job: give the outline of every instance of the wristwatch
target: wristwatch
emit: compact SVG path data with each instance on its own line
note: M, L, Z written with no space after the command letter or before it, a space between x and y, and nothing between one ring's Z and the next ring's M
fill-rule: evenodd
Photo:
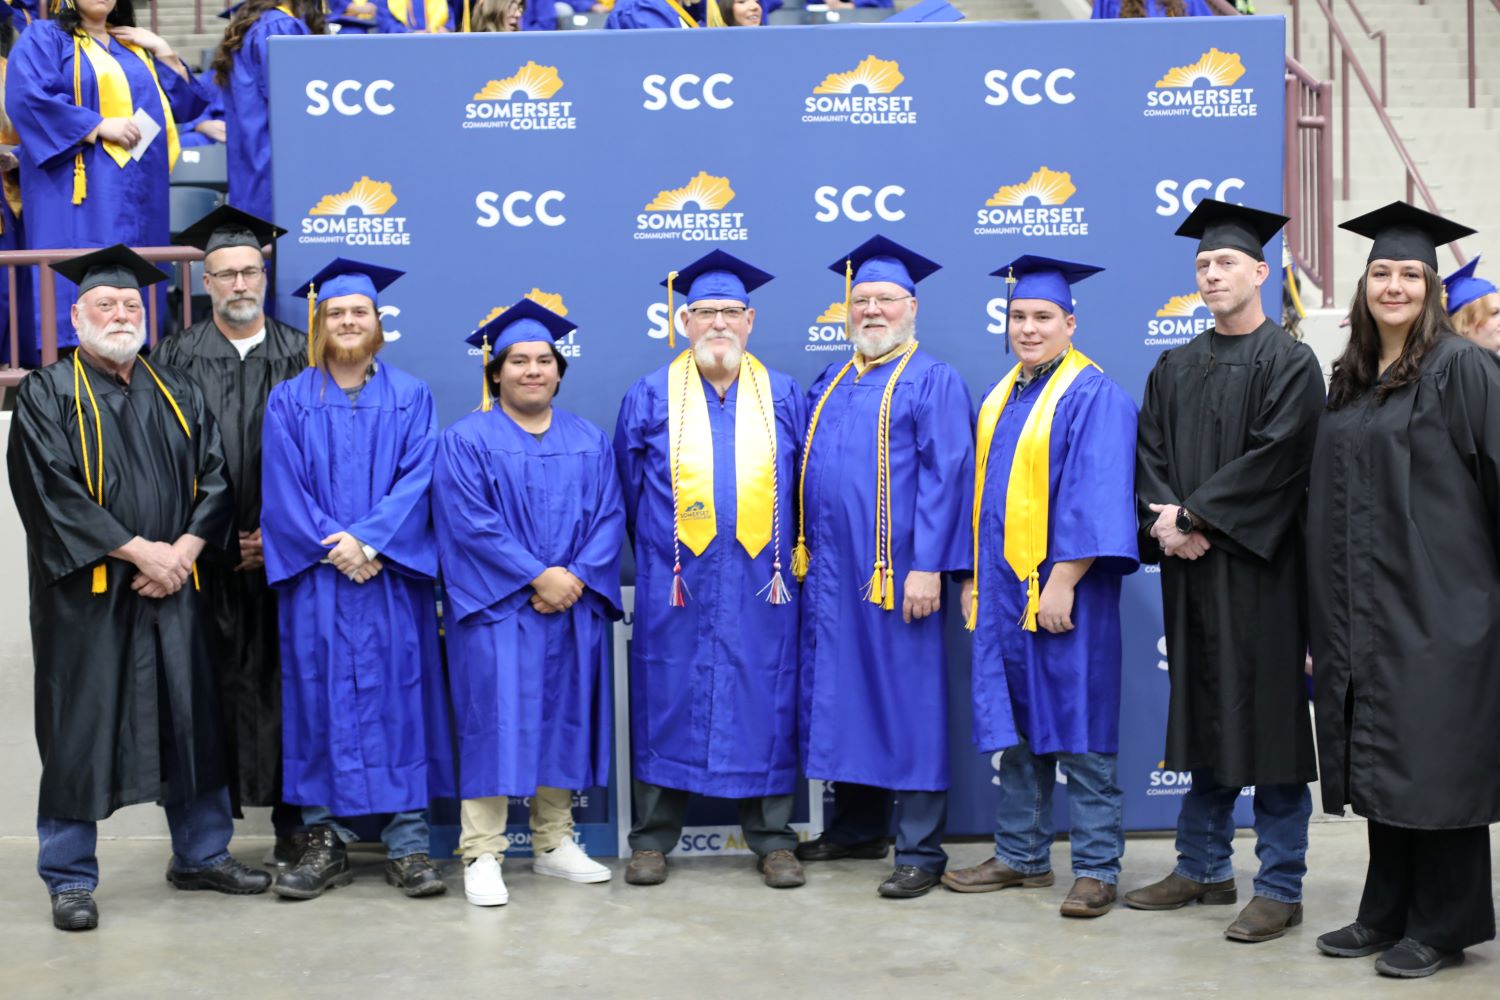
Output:
M1175 521L1178 531L1183 534L1189 534L1193 532L1197 526L1191 514L1187 511L1185 507L1179 506L1177 512Z

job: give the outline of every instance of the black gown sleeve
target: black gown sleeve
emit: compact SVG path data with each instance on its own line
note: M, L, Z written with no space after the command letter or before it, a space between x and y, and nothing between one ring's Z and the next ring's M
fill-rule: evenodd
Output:
M1444 419L1453 442L1479 489L1488 517L1492 537L1500 537L1500 365L1482 349L1459 351L1450 362L1447 383L1439 394Z
M1136 458L1135 490L1138 516L1138 546L1141 563L1158 564L1162 557L1159 542L1148 533L1158 516L1148 508L1150 503L1177 502L1168 477L1168 452L1164 424L1168 402L1162 397L1164 354L1149 375L1138 420Z
M235 508L222 441L217 424L207 407L203 395L195 384L189 383L187 394L195 416L193 442L196 449L195 459L196 489L192 510L184 532L204 539L207 557L234 566L240 562L238 536L235 526Z

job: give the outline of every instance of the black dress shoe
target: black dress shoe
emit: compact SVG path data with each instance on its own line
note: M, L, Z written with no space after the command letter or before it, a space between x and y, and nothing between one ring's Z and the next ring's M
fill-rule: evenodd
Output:
M385 878L388 883L399 888L408 897L425 897L444 893L447 889L440 872L425 853L419 853L387 861L385 868Z
M55 928L67 931L78 931L97 928L99 917L98 910L90 889L72 889L51 896L52 918Z
M353 877L349 865L346 847L332 827L327 825L314 828L307 833L307 842L296 865L277 874L271 888L279 896L294 899L313 899L321 895L326 889L349 884Z
M1440 950L1405 936L1374 963L1376 971L1382 975L1399 978L1420 978L1432 975L1443 968L1464 963L1465 955L1462 950L1450 952Z
M1356 921L1338 930L1326 933L1317 938L1316 946L1323 954L1335 957L1348 958L1364 957L1390 948L1397 943L1397 938L1368 927Z
M825 861L843 859L883 859L888 853L888 843L886 839L880 838L860 844L846 845L833 841L825 834L813 840L799 843L794 851L798 860L804 862Z
M940 875L909 865L898 865L892 874L878 888L879 895L889 898L913 898L921 896L940 883Z
M226 857L216 865L204 869L184 872L176 870L169 864L166 874L167 881L179 890L210 890L228 894L245 895L262 893L270 887L272 879L269 873L243 865L232 857Z

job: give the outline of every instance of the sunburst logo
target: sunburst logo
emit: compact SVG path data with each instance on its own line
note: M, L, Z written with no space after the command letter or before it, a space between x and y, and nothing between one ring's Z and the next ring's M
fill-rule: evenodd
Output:
M701 170L688 184L680 188L664 190L645 205L645 211L681 211L691 206L705 210L715 210L727 206L733 199L735 195L728 179L711 175Z
M984 203L988 206L1022 206L1031 201L1046 206L1066 204L1077 191L1069 173L1052 170L1043 165L1025 181L1017 184L1003 185Z
M482 89L474 95L474 100L510 100L518 97L527 100L548 100L564 86L555 67L539 65L533 61L529 61L513 75L500 80L492 80Z
M841 301L833 303L818 317L817 323L842 324L847 322L847 305Z
M1187 65L1174 67L1155 83L1156 88L1191 88L1201 83L1214 87L1232 86L1245 74L1246 70L1238 53L1225 52L1213 47L1196 61Z
M1155 317L1149 321L1145 345L1153 347L1174 347L1188 342L1211 327L1214 321L1199 293L1171 295L1162 306L1155 310Z
M536 286L523 297L551 311L561 317L567 317L568 311L560 294L544 292ZM478 327L482 327L500 316L511 307L512 303L508 303L494 308L479 322Z
M1199 310L1205 308L1201 295L1195 292L1189 295L1177 295L1172 297L1160 308L1156 312L1156 317L1181 317L1192 316Z
M491 80L473 95L472 100L465 105L463 128L502 128L520 131L551 131L576 129L576 120L572 101L553 99L565 85L556 67L528 61L510 76Z
M806 352L826 352L852 350L852 344L846 337L847 310L845 302L841 300L829 304L809 327L807 333L807 340L804 346Z
M309 211L309 216L344 216L356 209L363 215L385 215L398 201L389 182L376 181L367 176L362 176L359 181L343 192L323 196Z
M897 62L869 54L851 70L827 74L805 99L802 120L806 123L837 123L859 125L908 125L917 122L912 96L893 94L906 80Z
M1147 93L1144 115L1148 117L1191 117L1198 118L1255 117L1258 113L1253 88L1236 86L1248 73L1239 53L1212 48L1192 62L1169 68Z

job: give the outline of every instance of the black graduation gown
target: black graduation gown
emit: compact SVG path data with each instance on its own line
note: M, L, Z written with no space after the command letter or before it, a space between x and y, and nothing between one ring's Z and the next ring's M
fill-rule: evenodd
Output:
M138 362L128 386L84 363L101 415L103 431L104 506L91 499L85 485L73 388L74 367L70 357L27 375L18 391L7 456L11 489L26 533L34 662L36 735L42 763L39 815L80 820L102 820L119 807L144 801L182 802L224 785L222 737L211 659L211 626L201 596L190 584L163 600L144 598L132 591L133 565L109 558L107 590L91 594L92 567L134 536L170 543L186 532L207 540L198 566L239 559L222 444L201 395L185 377L164 365L155 368L181 408L193 436L188 439L165 396ZM163 748L174 745L179 761L171 787L164 786ZM82 399L91 459L96 462L93 414L85 392ZM158 725L169 706L171 733Z
M1455 335L1436 343L1423 363L1421 378L1377 403L1373 391L1321 418L1309 494L1309 570L1318 738L1324 810L1340 814L1348 803L1360 814L1391 826L1425 829L1465 828L1500 822L1500 419L1500 367L1487 351Z
M1160 562L1171 693L1165 761L1172 770L1210 770L1219 785L1303 783L1316 779L1316 767L1304 680L1306 641L1303 517L1308 467L1325 392L1321 371L1312 351L1269 320L1247 336L1222 336L1210 329L1185 345L1163 353L1149 378L1139 420L1136 481L1142 562ZM1146 505L1164 502L1183 505L1208 524L1209 552L1197 561L1162 557L1159 545L1147 532L1157 517Z
M227 745L230 794L237 814L241 806L273 806L281 800L281 680L275 592L267 585L264 569L237 572L231 567L216 567L200 574L204 595L213 615L221 650L216 656ZM152 360L177 368L196 383L220 430L235 503L235 529L253 532L261 522L261 442L264 407L272 386L295 376L306 368L306 333L267 318L266 339L243 358L207 316L183 332L162 340L152 352Z

